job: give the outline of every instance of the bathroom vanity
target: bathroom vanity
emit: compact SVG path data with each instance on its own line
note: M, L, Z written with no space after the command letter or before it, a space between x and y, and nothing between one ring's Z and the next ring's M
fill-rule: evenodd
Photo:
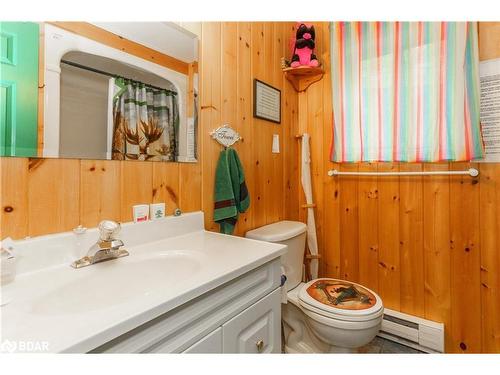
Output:
M66 233L46 236L14 242L18 273L15 281L2 287L3 294L12 300L1 308L2 338L13 345L2 345L2 351L22 352L27 343L35 343L36 351L53 352L158 353L279 353L281 349L281 317L280 258L287 246L209 232L203 229L203 213L198 212L144 223L123 225L120 237L130 255L78 269L70 267L71 262L81 257L98 238L97 229L91 229L82 234Z

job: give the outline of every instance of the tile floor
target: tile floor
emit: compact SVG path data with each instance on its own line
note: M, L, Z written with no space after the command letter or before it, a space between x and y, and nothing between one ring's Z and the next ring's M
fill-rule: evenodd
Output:
M377 336L374 340L367 345L363 347L358 349L359 353L387 354L426 354L420 351L398 343L382 338Z

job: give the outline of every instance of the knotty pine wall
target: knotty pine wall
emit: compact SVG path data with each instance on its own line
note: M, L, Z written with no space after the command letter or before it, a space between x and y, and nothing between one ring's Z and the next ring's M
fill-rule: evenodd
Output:
M409 164L401 163L378 163L336 164L328 161L331 136L331 98L328 24L317 23L317 44L327 72L323 80L312 85L305 94L299 94L299 126L297 132L308 131L311 135L313 184L319 245L323 258L320 265L322 275L357 281L375 290L382 298L386 307L432 320L444 322L446 327L446 350L453 353L500 352L500 164L442 163ZM335 177L327 177L327 171L334 168L346 171L406 171L466 169L472 166L481 170L478 180L468 177ZM481 60L500 57L500 23L481 23L479 27L480 55ZM299 204L304 203L303 193L299 191ZM305 220L305 210L300 210L299 218Z
M203 210L206 215L206 229L218 230L212 219L213 209L213 179L221 146L209 137L209 131L227 122L243 136L244 141L235 145L244 166L252 203L248 212L241 217L237 227L237 234L242 234L248 229L283 219L291 206L284 203L297 195L297 186L288 183L292 163L290 147L296 151L296 144L290 131L297 123L297 94L281 73L280 58L285 55L293 23L203 23L201 32L200 81L201 120L199 133L200 161L195 164L119 161L7 158L0 158L0 207L0 237L20 238L70 230L80 224L91 228L104 218L125 221L132 220L132 205L140 203L166 202L168 215L178 206L184 212ZM252 96L253 78L258 78L282 90L282 125L252 118ZM272 134L280 134L281 154L271 154ZM295 191L288 194L283 191Z

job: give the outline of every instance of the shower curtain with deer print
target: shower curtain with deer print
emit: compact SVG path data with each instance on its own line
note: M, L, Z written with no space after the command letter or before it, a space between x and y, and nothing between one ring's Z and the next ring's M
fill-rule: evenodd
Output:
M179 116L177 94L174 90L154 88L146 84L118 77L114 79L112 160L140 160L175 161L177 154Z

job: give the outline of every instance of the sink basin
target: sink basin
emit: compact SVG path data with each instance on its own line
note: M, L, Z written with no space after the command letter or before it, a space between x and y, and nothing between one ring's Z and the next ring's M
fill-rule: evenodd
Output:
M99 263L79 270L71 269L69 271L78 276L68 283L58 287L45 294L38 297L32 304L32 313L56 315L70 313L74 314L114 307L128 301L144 298L153 293L154 286L163 285L167 288L176 286L178 280L187 275L195 275L201 268L205 254L195 251L171 251L151 254L147 256L121 258Z

